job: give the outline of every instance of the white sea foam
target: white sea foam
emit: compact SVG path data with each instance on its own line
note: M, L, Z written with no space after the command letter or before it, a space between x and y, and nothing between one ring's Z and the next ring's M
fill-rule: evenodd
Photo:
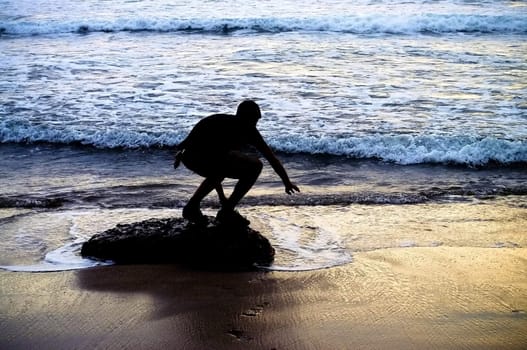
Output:
M288 216L283 216L272 212L264 213L258 213L256 216L258 221L262 222L268 232L269 238L276 251L275 262L269 267L265 269L281 271L304 271L328 268L342 265L352 262L352 257L351 253L347 248L341 236L336 232L325 228L318 223L312 217L297 213L292 209Z
M56 129L43 125L16 124L11 122L0 122L0 143L45 142L63 144L77 143L102 148L130 148L145 147L168 146L178 144L184 136L183 134L173 135L161 134L153 135L143 131L139 131L118 129L96 130L76 128L68 129Z
M506 164L527 162L527 141L511 141L489 137L481 138L461 136L417 135L372 135L363 137L319 137L307 136L295 138L279 138L272 139L272 144L275 148L285 152L340 155L358 158L376 158L401 164L438 163L451 163L471 165L483 165L493 162Z
M49 272L73 270L81 269L98 266L111 265L113 262L108 262L98 261L81 257L80 250L84 239L77 239L73 242L70 242L46 254L44 260L36 264L20 265L8 265L0 266L0 269L16 272Z
M111 262L100 262L88 259L79 258L75 261L61 262L50 262L46 260L40 263L29 265L8 265L0 266L0 268L7 271L18 272L53 272L75 270L93 267L98 266L111 265Z
M25 19L7 20L0 22L0 33L18 35L32 35L70 33L136 31L173 32L229 33L235 31L268 32L331 32L365 34L383 33L388 34L439 33L471 32L486 33L527 33L527 20L525 15L519 14L515 15L459 14L412 13L408 14L385 14L373 13L360 15L305 17L295 17L283 18L279 17L231 18L193 18L189 19L173 18L151 18L147 17L103 19L82 19L58 21L54 20L42 21L33 21Z
M69 239L63 242L61 246L47 252L42 260L37 263L29 264L1 265L0 269L17 272L48 272L74 270L92 267L113 264L110 262L98 261L82 257L80 253L82 245L90 236L78 229L77 218L85 215L84 212L64 212L62 213L57 213L53 218L61 220L65 219L70 220L72 224L69 230Z
M292 133L284 136L266 136L267 141L274 149L288 153L301 153L335 155L357 158L375 158L400 164L441 163L451 163L478 166L494 163L500 164L527 163L527 141L502 139L491 137L447 136L437 135L383 135L379 134L356 137L342 135L332 136L312 136L299 133ZM77 143L102 148L170 147L178 144L185 136L187 132L173 133L149 133L145 131L123 130L55 129L40 125L32 126L24 123L20 125L0 121L0 143L47 142L61 144Z

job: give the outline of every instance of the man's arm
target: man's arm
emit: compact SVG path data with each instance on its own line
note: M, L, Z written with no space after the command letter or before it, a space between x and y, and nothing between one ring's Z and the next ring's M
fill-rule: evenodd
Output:
M279 160L258 132L257 138L254 143L254 145L259 152L265 157L272 167L274 171L278 174L282 181L285 187L285 192L288 194L292 194L296 192L300 192L299 188L294 184L290 180L288 175L285 169Z
M185 148L186 138L184 141L175 147L174 159L174 163L173 165L174 169L177 169L181 162Z

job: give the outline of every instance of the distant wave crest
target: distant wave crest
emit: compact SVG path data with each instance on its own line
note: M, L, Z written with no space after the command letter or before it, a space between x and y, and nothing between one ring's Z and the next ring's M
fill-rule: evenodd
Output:
M91 19L59 22L55 21L32 21L24 19L0 22L0 34L21 35L41 35L46 34L135 31L203 33L224 34L241 31L274 33L296 31L337 32L363 34L383 33L388 34L438 33L472 32L477 33L514 33L523 34L527 33L527 17L522 15L428 14L389 15L383 14L371 14L334 17L279 18L197 18L193 19L149 18L121 18L113 20Z
M375 158L404 165L426 163L443 163L460 164L472 166L483 166L493 164L514 164L527 162L527 142L506 140L491 137L481 138L464 136L416 135L372 135L364 137L318 137L310 136L297 139L281 138L276 138L271 142L275 148L285 152L340 155L357 158Z
M388 135L378 134L362 136L316 136L301 134L291 134L278 136L266 135L267 142L276 150L288 153L300 153L343 156L361 159L373 158L405 165L425 163L446 163L473 166L527 164L527 140L508 140L490 137L427 135ZM125 130L118 129L106 130L55 129L44 125L19 124L12 122L0 122L0 143L36 143L41 142L57 144L75 144L91 146L104 149L119 148L164 148L176 146L186 136L186 131L168 133Z

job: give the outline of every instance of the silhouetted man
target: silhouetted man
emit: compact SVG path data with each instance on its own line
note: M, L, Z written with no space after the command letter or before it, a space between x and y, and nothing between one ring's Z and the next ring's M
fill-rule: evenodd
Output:
M287 194L292 194L299 191L298 187L291 182L284 168L262 137L256 127L258 121L261 117L260 107L254 102L249 100L241 103L237 109L236 115L220 114L211 115L198 122L184 141L177 147L174 167L176 168L180 161L189 169L205 178L189 201L183 209L183 217L191 222L204 223L206 219L200 209L200 203L212 190L216 189L222 206L216 217L218 221L240 221L246 224L250 223L233 209L254 184L262 169L263 164L257 157L243 152L244 147L252 145L266 158L274 170L282 180ZM239 179L230 197L226 199L221 182L226 178Z

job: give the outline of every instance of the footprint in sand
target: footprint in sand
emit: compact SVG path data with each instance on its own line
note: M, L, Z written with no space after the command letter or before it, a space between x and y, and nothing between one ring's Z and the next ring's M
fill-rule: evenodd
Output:
M257 305L254 307L250 308L247 310L243 312L241 316L246 317L255 317L259 315L263 312L264 308L270 305L268 302L264 302L264 303Z
M236 338L237 340L242 341L248 341L252 340L252 338L245 334L245 332L241 330L237 329L231 329L226 333Z
M266 302L261 303L263 304L259 304L254 307L252 307L243 312L242 311L241 317L255 317L259 315L263 312L264 308L270 305L270 303ZM248 335L247 335L245 331L238 329L234 328L226 332L229 335L234 337L238 340L247 342L253 340L253 338Z

